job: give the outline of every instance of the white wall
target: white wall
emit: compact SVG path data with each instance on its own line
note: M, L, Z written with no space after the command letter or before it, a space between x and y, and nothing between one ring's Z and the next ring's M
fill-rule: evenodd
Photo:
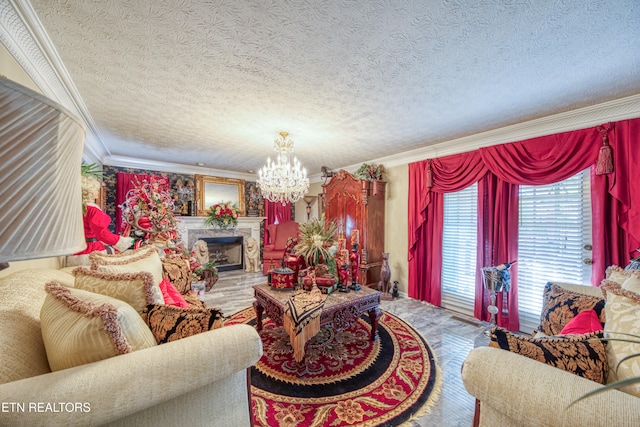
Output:
M310 188L307 196L316 196L316 198L311 204L311 210L309 219L318 218L318 203L319 199L317 195L322 194L322 182L310 184ZM301 224L307 222L307 203L302 199L295 203L295 221Z
M401 165L389 168L385 168L385 174L384 178L387 182L386 193L385 216L385 252L389 252L389 263L391 270L391 283L397 280L399 283L399 291L406 293L408 288L408 216L408 165Z
M19 64L2 44L0 44L0 73L11 80L29 88L42 94L42 92Z

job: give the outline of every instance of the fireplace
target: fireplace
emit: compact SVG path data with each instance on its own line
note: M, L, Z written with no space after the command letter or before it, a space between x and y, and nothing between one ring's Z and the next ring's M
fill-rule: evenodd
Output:
M227 237L211 237L201 238L207 243L209 254L209 259L214 262L219 272L238 269L244 269L244 261L243 236L229 236Z

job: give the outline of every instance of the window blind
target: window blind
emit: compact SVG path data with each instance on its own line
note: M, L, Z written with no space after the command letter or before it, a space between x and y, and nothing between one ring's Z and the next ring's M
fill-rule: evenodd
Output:
M583 246L591 242L591 211L589 177L589 171L586 170L568 179L554 184L538 186L520 186L519 199L518 279L518 294L521 331L529 332L539 325L542 306L542 291L547 281L558 281L568 283L589 284L591 273L590 266L583 263L583 258L592 256Z
M473 316L473 310L475 294L476 260L477 232L477 196L478 188L477 183L465 189L454 193L445 193L444 198L444 220L442 260L442 306L446 308Z

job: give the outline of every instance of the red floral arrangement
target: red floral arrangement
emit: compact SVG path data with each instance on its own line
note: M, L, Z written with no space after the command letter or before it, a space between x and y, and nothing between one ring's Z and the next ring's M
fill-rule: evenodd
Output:
M214 224L223 229L236 227L238 222L239 210L237 204L228 201L215 204L209 208L207 219L205 220L205 224L210 225Z

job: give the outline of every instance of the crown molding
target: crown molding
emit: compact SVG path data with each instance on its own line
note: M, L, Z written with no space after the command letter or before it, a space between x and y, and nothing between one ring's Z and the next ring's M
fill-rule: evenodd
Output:
M116 167L140 169L183 174L198 174L216 176L228 178L242 179L246 181L256 182L258 178L257 174L253 174L230 171L176 163L164 162L121 156L109 156L104 159L103 164Z
M84 123L86 132L83 158L91 163L100 162L107 155L108 151L86 106L60 58L56 50L29 2L25 0L9 0L0 2L0 41L7 49L38 87L44 95L62 105L78 117Z
M640 94L630 96L529 121L524 122L456 139L443 141L417 149L367 161L366 163L383 164L386 168L406 165L413 162L471 151L484 147L517 141L596 126L603 123L631 119L640 117ZM355 172L362 164L355 164L340 168L351 173ZM323 181L321 174L314 174L309 176L310 182L319 182Z
M421 148L373 160L371 163L382 163L387 167L393 167L427 159L439 157L471 151L484 147L523 140L548 135L586 128L604 123L636 118L640 117L640 94L565 112L488 131L456 139L441 142ZM353 165L345 169L352 169L356 170L359 165Z

